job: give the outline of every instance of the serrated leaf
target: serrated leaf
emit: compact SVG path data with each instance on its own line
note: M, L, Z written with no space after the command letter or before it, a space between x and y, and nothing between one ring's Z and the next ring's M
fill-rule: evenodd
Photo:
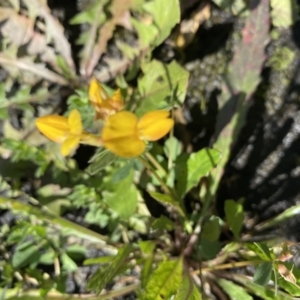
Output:
M151 62L143 64L141 68L144 75L138 80L138 90L140 97L138 107L136 111L137 116L141 116L147 112L152 110L163 109L169 109L175 105L180 105L184 101L186 93L186 89L188 81L189 73L181 67L178 63L174 61L169 64L163 64L156 60L152 60Z
M265 262L261 264L257 267L257 268L254 275L253 280L254 283L264 286L265 285L270 281L273 269L273 264L270 262Z
M160 263L157 269L153 273L149 281L146 286L144 295L143 300L161 300L168 299L176 293L182 281L182 258L180 257L179 259L171 261L167 261Z
M231 300L236 300L240 299L247 300L253 300L253 297L249 295L245 289L239 286L233 282L225 279L218 279L217 282L220 287L227 293Z
M238 203L233 200L226 200L225 203L225 214L227 222L236 239L238 239L243 224L244 214L243 208L242 204Z
M119 274L119 272L124 270L124 263L130 254L132 250L132 246L128 245L126 245L124 246L118 250L118 254L114 257L113 261L108 265L102 268L99 268L93 275L88 282L87 289L93 291L97 294L99 294L106 285ZM128 267L129 269L129 264Z
M189 275L185 274L184 275L182 283L179 288L178 291L175 296L175 300L201 300L202 298L200 293L198 289L195 285L192 278Z
M297 17L299 10L297 3L295 0L270 0L270 4L272 9L271 13L272 23L275 27L278 27L287 28L294 24L297 18Z

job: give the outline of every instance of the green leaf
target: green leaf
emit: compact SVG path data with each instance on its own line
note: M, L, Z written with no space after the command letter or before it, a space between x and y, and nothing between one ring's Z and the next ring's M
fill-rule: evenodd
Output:
M168 299L176 293L182 281L182 258L180 257L179 259L171 261L167 261L160 263L157 269L153 273L149 281L146 286L145 293L143 300L161 300Z
M248 294L245 289L236 284L231 281L224 279L218 279L217 282L220 287L225 291L232 300L238 299L249 300L253 300L253 297Z
M152 254L156 246L156 244L152 241L142 241L140 243L139 241L139 245L141 250L144 254Z
M134 161L130 160L128 160L124 166L118 169L117 170L113 175L112 177L112 181L115 183L119 183L117 182L121 181L126 178L129 174L133 167Z
M149 192L149 193L152 197L158 201L163 204L168 204L172 206L178 210L182 215L183 213L179 203L175 201L174 200L171 196L167 194L163 194L156 192Z
M133 182L133 171L131 171L126 178L113 185L113 189L109 191L105 190L103 193L103 198L104 202L122 218L127 219L132 216L135 211L137 206L137 202L138 194L136 187Z
M272 257L269 249L267 245L262 243L247 243L246 245L248 249L252 250L254 253L262 259L266 261L268 261L272 260Z
M146 3L145 2L144 9L153 16L155 25L158 27L159 32L159 36L155 40L154 46L156 46L160 44L167 38L170 33L172 28L180 21L180 5L178 0L172 0L164 1L158 0L154 0Z
M221 155L219 151L212 149L205 148L195 153L192 153L187 159L187 156L180 156L176 164L176 178L178 182L178 194L182 197L193 187L197 185L201 178L202 177L207 175L218 163L221 157Z
M298 204L289 208L288 208L278 215L277 216L262 223L257 225L257 229L260 231L265 230L272 227L277 226L281 223L299 214L300 212L300 204Z
M135 111L138 116L141 116L147 112L152 110L165 109L169 109L175 105L180 105L184 101L186 93L186 89L188 81L189 73L180 66L177 62L173 61L169 64L164 64L156 60L151 60L153 61L141 65L141 68L144 75L138 80L138 91L140 96L139 103L137 110Z
M62 264L62 269L67 272L73 272L77 270L78 268L77 264L73 261L73 259L69 257L66 253L62 253L60 257Z
M152 228L155 230L159 230L161 231L165 230L170 231L174 229L175 227L175 225L173 221L172 221L168 218L164 216L162 216L157 219L154 220L152 224Z
M109 165L113 163L118 157L110 151L102 149L99 149L95 154L90 160L89 162L90 164L88 168L87 169L88 172L92 175L96 174L107 167Z
M192 278L189 275L185 274L184 274L182 282L175 296L175 300L201 300L202 298L200 293L198 289L195 285Z
M222 249L222 244L218 241L213 241L213 242L206 240L203 237L199 246L199 253L201 257L205 260L207 260L214 259Z
M240 238L239 237L240 232L242 228L244 216L243 208L242 204L238 203L233 200L226 200L225 203L225 214L227 222L236 239Z
M276 291L268 286L262 286L254 283L246 276L244 276L240 274L233 274L232 272L231 276L232 280L244 286L250 293L259 297L265 300L275 300L273 299L280 300L292 300L296 299L292 296L291 296L284 292L280 291L281 290Z
M139 38L139 42L142 48L143 47L149 47L158 35L158 30L156 26L152 25L146 24L134 18L131 18L131 20L132 24L137 32Z
M167 157L172 156L170 157L174 160L173 161L180 155L181 151L181 145L177 138L176 138L173 136L172 136L166 140L164 144L164 152Z
M288 28L296 22L299 10L297 3L295 0L270 0L270 3L272 10L271 12L272 24L276 27Z
M212 242L218 240L220 233L220 229L219 218L215 216L211 216L209 220L206 222L205 223L203 227L202 236L204 238L208 241Z
M12 266L17 269L27 266L32 263L37 262L38 262L41 255L38 247L32 242L28 243L30 244L26 244L26 247L22 247L22 245L18 246L12 257Z
M272 273L273 268L273 264L270 262L265 262L261 264L257 267L257 268L254 275L253 280L254 283L264 286L265 285L270 281Z
M99 294L106 285L113 279L122 271L124 270L124 263L132 251L132 246L128 245L126 245L119 249L118 253L114 258L112 262L107 266L98 269L93 275L88 282L87 286L88 290L93 291L97 294ZM129 267L128 263L127 266Z

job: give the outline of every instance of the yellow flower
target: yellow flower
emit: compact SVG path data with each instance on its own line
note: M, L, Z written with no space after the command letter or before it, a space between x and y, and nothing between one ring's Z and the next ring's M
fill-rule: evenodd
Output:
M53 141L57 143L62 144L61 151L62 155L66 156L70 154L74 150L78 147L81 139L84 135L82 126L81 117L80 113L76 110L72 110L68 118L62 116L56 115L50 115L41 117L36 120L36 125L39 130L48 138Z
M96 119L101 119L105 120L110 116L123 109L124 106L123 99L120 89L118 89L110 98L99 82L94 78L93 78L90 84L89 89L89 98L96 112Z
M172 129L174 122L169 116L169 112L165 111L153 111L147 113L139 119L132 113L128 111L121 111L109 117L104 126L102 132L102 140L104 147L105 147L118 156L127 158L139 156L145 151L146 145L146 141L156 141L164 136Z

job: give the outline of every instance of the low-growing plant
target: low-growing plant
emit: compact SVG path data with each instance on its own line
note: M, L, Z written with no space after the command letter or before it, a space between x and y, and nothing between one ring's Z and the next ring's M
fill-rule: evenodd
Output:
M242 31L233 36L234 48L222 81L222 93L218 97L218 111L212 143L197 151L183 146L178 125L187 91L189 72L175 60L165 63L153 57L153 50L167 39L175 25L180 22L180 6L177 0L92 1L70 21L71 25L81 25L83 29L77 41L81 48L77 59L73 60L72 46L64 35L64 29L44 0L16 1L9 0L0 9L0 19L5 21L1 28L1 41L0 64L7 73L7 78L0 86L0 116L3 122L3 136L1 140L0 203L3 214L12 212L7 223L2 225L0 232L0 299L109 299L132 293L137 299L252 299L256 296L265 299L294 299L300 295L300 269L290 262L297 245L288 241L257 241L258 236L298 213L299 205L293 206L274 218L258 224L250 224L244 213L243 199L227 199L224 204L224 216L216 211L217 192L232 149L245 122L251 97L261 80L261 72L265 62L265 48L270 40L270 22L275 27L289 27L293 22L288 5L275 0L269 1L214 1L220 7L242 18L244 22ZM208 18L211 3L198 7L193 22ZM11 121L11 113L21 112L21 129L17 130ZM79 277L77 290L69 292L67 283L71 276ZM287 68L294 56L293 50L289 50L289 58L283 66L279 56L280 70ZM108 47L110 43L120 58L110 57ZM80 275L85 267L92 271L83 279ZM175 41L184 35L174 31ZM280 9L284 12L281 19L275 12ZM14 81L21 85L14 89ZM79 214L69 218L70 212ZM14 30L21 33L15 37ZM205 110L205 100L201 107Z

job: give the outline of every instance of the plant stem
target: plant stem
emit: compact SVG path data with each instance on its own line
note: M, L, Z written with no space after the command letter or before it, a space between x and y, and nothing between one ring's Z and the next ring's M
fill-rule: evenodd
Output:
M233 268L237 268L251 265L255 265L265 262L262 260L255 260L251 261L251 260L249 261L245 261L230 263L218 265L207 267L202 268L201 267L201 272L205 272L217 270L228 269ZM194 274L198 274L200 271L200 270L196 270L192 273Z
M162 179L157 173L155 170L147 160L140 156L139 155L139 159L144 165L153 175L159 182L166 193L170 195L174 201L179 203L178 199L175 193Z

